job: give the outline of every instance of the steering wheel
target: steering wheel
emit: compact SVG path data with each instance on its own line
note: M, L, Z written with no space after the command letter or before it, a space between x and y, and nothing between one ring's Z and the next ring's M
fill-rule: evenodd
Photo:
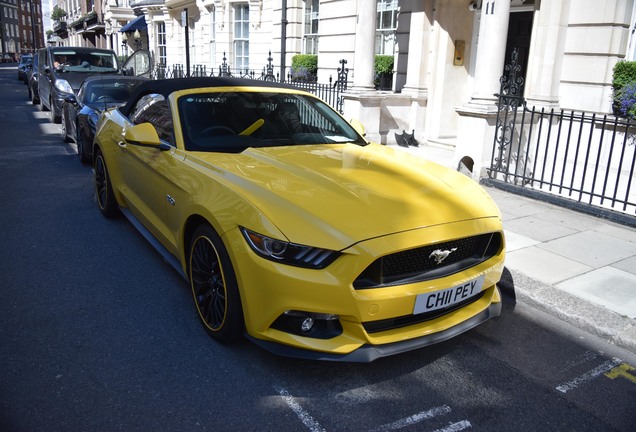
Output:
M103 95L98 97L97 102L104 101L114 101L114 100L111 96L107 95Z
M229 127L221 125L214 125L206 128L202 130L199 134L200 136L207 135L217 136L228 135L236 135L235 131Z

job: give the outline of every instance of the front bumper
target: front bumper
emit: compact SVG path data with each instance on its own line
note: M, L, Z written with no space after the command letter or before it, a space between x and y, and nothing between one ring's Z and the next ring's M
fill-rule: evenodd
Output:
M356 277L379 256L445 241L450 238L461 238L489 232L502 232L499 218L484 218L415 230L359 243L344 251L342 256L325 269L315 270L293 267L263 259L250 250L238 229L226 233L226 239L230 244L228 250L235 265L248 337L260 346L277 353L297 357L317 359L368 362L377 358L411 350L449 339L501 313L501 297L496 284L502 276L505 246L493 257L461 272L431 280L387 287L355 290L352 284ZM414 307L418 295L436 293L471 281L483 277L482 294L473 301L440 315L410 324L368 332L364 325L400 317L415 316ZM278 319L291 311L337 317L342 332L324 337L308 336L288 331L276 325Z
M263 348L277 355L312 360L348 362L371 362L379 358L395 355L438 343L451 339L475 327L484 322L501 314L502 303L493 303L486 309L469 319L447 330L413 339L391 343L384 345L364 345L349 354L338 354L306 350L280 344L275 342L258 339L247 335L248 339Z

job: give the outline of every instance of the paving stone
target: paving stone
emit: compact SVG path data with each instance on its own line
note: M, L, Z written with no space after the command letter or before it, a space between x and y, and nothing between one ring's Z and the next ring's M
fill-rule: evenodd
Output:
M595 268L598 268L618 262L634 255L636 251L636 244L599 231L585 231L569 236L547 242L537 246L545 250Z
M636 319L636 275L611 267L604 267L559 283L555 287L605 307L629 318Z
M560 238L577 233L577 230L570 228L541 219L536 216L526 216L526 217L504 222L504 228L538 241L543 242Z
M540 245L525 248L508 253L506 257L505 265L515 270L525 274L535 279L548 284L554 284L593 270L593 268L579 262L571 260L560 255L541 249Z

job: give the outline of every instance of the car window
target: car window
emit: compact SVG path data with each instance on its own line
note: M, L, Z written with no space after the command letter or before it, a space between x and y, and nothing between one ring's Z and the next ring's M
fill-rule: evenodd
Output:
M262 92L220 92L188 95L180 97L177 102L186 150L224 152L240 152L249 147L259 147L314 144L345 143L367 144L353 128L331 108L316 98L306 95Z
M83 50L68 48L57 48L52 53L52 64L55 69L63 70L69 72L89 73L102 72L116 72L118 67L116 58L114 53L109 51L91 50Z
M130 96L133 89L139 85L142 81L124 80L116 80L107 79L103 80L95 80L90 83L90 85L86 85L82 88L86 88L83 94L78 96L83 98L84 103L91 104L121 104L126 102Z
M173 131L173 124L169 105L163 96L158 94L150 94L142 97L134 107L130 116L131 120L134 124L139 124L149 122L154 126L160 139L169 144L174 146Z

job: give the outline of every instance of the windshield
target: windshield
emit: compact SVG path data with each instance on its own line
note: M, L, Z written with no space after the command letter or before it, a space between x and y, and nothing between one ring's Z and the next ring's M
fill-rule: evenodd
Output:
M126 102L135 88L144 81L140 79L127 79L121 78L116 80L110 79L103 79L88 81L85 84L80 90L77 97L84 103L93 107L122 105Z
M240 152L250 147L264 147L298 145L341 143L354 143L360 145L367 144L346 121L328 105L315 98L303 95L279 93L257 92L218 92L183 96L178 99L178 107L186 150L221 152Z
M109 51L97 50L79 50L64 48L66 49L57 49L52 52L53 65L55 69L67 72L92 73L117 72L118 68L117 60L115 54Z

